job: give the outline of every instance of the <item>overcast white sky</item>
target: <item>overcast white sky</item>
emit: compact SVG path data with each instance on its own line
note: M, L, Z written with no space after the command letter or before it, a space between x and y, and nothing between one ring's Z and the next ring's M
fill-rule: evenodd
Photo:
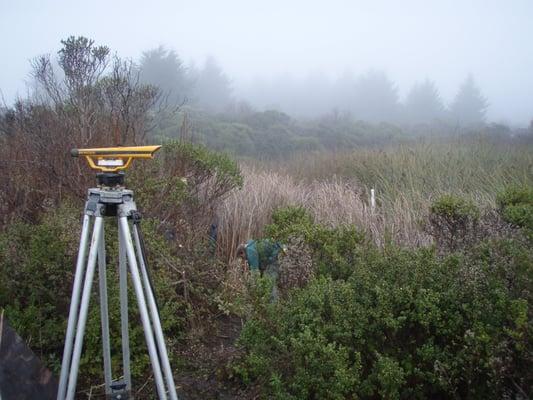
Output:
M232 79L237 90L256 77L269 78L284 74L298 77L321 71L333 79L347 71L358 73L373 68L383 69L399 86L401 95L405 93L414 81L428 77L436 81L445 100L450 100L466 75L472 73L490 101L489 118L496 121L505 120L526 125L533 117L533 0L387 0L349 1L231 0L211 1L203 0L177 1L93 0L89 1L61 0L0 0L0 89L8 104L18 95L24 96L30 58L43 53L55 53L60 46L58 41L71 35L84 35L110 47L122 56L138 58L142 51L162 44L177 51L184 61L200 63L210 54L214 56Z

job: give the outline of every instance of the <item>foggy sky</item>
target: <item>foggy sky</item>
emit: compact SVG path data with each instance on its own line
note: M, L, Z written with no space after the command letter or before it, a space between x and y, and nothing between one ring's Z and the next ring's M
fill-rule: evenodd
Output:
M236 96L245 93L251 82L262 80L280 81L280 77L287 76L303 80L310 76L321 76L332 80L349 73L358 74L372 68L384 70L398 85L402 99L413 83L429 78L435 81L445 102L449 102L468 73L472 73L490 103L488 120L527 124L533 117L533 0L450 0L435 1L427 0L307 1L273 0L263 1L241 0L208 1L204 0L176 1L118 1L0 0L0 91L7 103L11 104L17 95L25 97L30 59L44 53L55 53L60 47L59 41L71 35L82 35L95 39L98 44L106 44L121 56L138 59L142 51L162 45L175 49L185 62L201 64L207 55L213 55L232 80Z

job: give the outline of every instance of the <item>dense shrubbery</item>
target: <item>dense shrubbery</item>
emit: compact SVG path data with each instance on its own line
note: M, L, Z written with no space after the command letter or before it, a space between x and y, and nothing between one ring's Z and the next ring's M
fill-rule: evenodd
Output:
M234 366L234 371L244 383L257 383L267 397L283 399L407 398L499 398L507 396L523 398L532 391L533 374L532 342L533 326L532 294L533 280L533 254L528 239L488 237L459 252L441 255L431 248L408 250L389 245L379 250L355 233L346 234L346 229L327 229L313 223L303 210L291 209L278 212L267 232L280 239L293 235L302 236L313 250L317 277L305 288L292 290L281 302L261 306L245 326L239 340L246 353ZM479 215L474 205L445 197L434 204L433 213L462 220Z
M288 242L291 237L302 237L313 253L317 272L328 275L335 279L350 277L354 265L361 256L361 251L367 248L362 245L365 241L364 235L357 231L356 227L347 225L332 229L315 223L305 209L298 207L291 207L284 209L280 209L273 214L273 223L265 228L265 234L281 242Z

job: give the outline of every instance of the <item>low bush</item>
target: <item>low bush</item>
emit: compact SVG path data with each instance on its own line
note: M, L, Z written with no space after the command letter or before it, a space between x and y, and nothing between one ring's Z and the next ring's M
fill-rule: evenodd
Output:
M525 187L513 187L506 190L498 196L497 200L500 211L504 219L510 223L523 229L528 233L530 237L533 237L533 186L527 186Z
M277 399L414 398L526 398L532 389L533 375L533 315L531 289L533 282L533 255L530 241L515 238L487 237L458 252L438 253L435 248L403 249L389 244L379 249L353 233L348 235L316 225L301 209L285 209L276 213L268 232L279 239L296 235L304 238L311 247L316 275L306 287L293 289L277 303L260 304L245 325L239 341L245 354L233 364L233 371L242 383L259 385L264 397ZM475 221L479 214L472 204L449 198L436 204L432 211L446 218Z
M436 200L431 206L426 227L427 231L434 237L437 247L446 251L454 251L469 246L477 237L478 225L480 217L480 212L477 206L472 202L456 196L450 195L445 195Z
M433 237L438 250L442 253L467 250L482 241L489 238L496 239L513 238L519 240L527 238L531 239L533 230L533 189L529 186L509 188L503 191L497 196L498 209L485 209L481 211L472 201L453 195L446 195L439 198L431 204L427 219L423 224L424 230Z
M272 217L273 223L265 227L265 235L281 242L287 243L292 238L301 237L312 252L315 268L318 274L330 276L336 279L346 279L351 275L363 251L369 250L365 236L354 226L347 225L331 228L315 223L309 213L301 207L288 207L274 212Z

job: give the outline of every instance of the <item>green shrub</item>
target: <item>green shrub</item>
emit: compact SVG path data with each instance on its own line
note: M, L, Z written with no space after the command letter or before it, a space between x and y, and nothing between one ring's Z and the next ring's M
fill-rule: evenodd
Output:
M506 208L504 207L520 204L533 204L533 187L529 186L516 186L508 188L498 195L497 202L500 208Z
M471 245L477 238L480 212L476 205L471 201L452 195L444 195L431 204L428 219L428 223L425 228L435 239L438 248L445 251L454 251Z
M314 222L312 217L307 210L302 207L288 207L277 209L272 215L272 224L265 227L265 235L273 238L276 240L286 242L292 236L308 238L310 234L310 230L314 228Z
M300 207L287 207L275 211L272 217L273 223L265 227L265 235L286 244L292 236L302 238L312 251L315 268L318 274L330 276L336 279L345 279L351 275L352 271L363 251L371 251L366 245L365 236L354 227L349 225L330 228L314 223L312 218L306 210Z
M481 241L470 249L443 257L431 249L408 250L390 246L380 249L367 247L338 275L325 272L331 264L343 265L333 257L324 263L324 271L304 288L293 290L278 303L258 306L244 326L239 342L245 352L242 358L234 363L234 371L246 384L258 384L265 398L294 399L394 398L399 399L424 398L497 398L519 396L531 390L533 316L531 292L533 281L533 253L525 242L512 239ZM298 209L278 211L269 232L281 234L294 234L298 225L318 252L320 241L327 254L329 240L339 258L351 255L335 241L331 230L316 226ZM465 204L450 201L452 212L474 219L478 214ZM357 242L349 245L362 248Z
M520 187L516 186L516 187L509 188L500 194L497 198L498 205L503 218L507 221L517 226L522 228L533 238L533 186L526 186Z
M430 210L431 213L444 218L448 218L451 222L461 221L466 219L470 219L475 221L479 219L479 210L474 204L474 203L452 195L445 195L440 198L431 205Z

